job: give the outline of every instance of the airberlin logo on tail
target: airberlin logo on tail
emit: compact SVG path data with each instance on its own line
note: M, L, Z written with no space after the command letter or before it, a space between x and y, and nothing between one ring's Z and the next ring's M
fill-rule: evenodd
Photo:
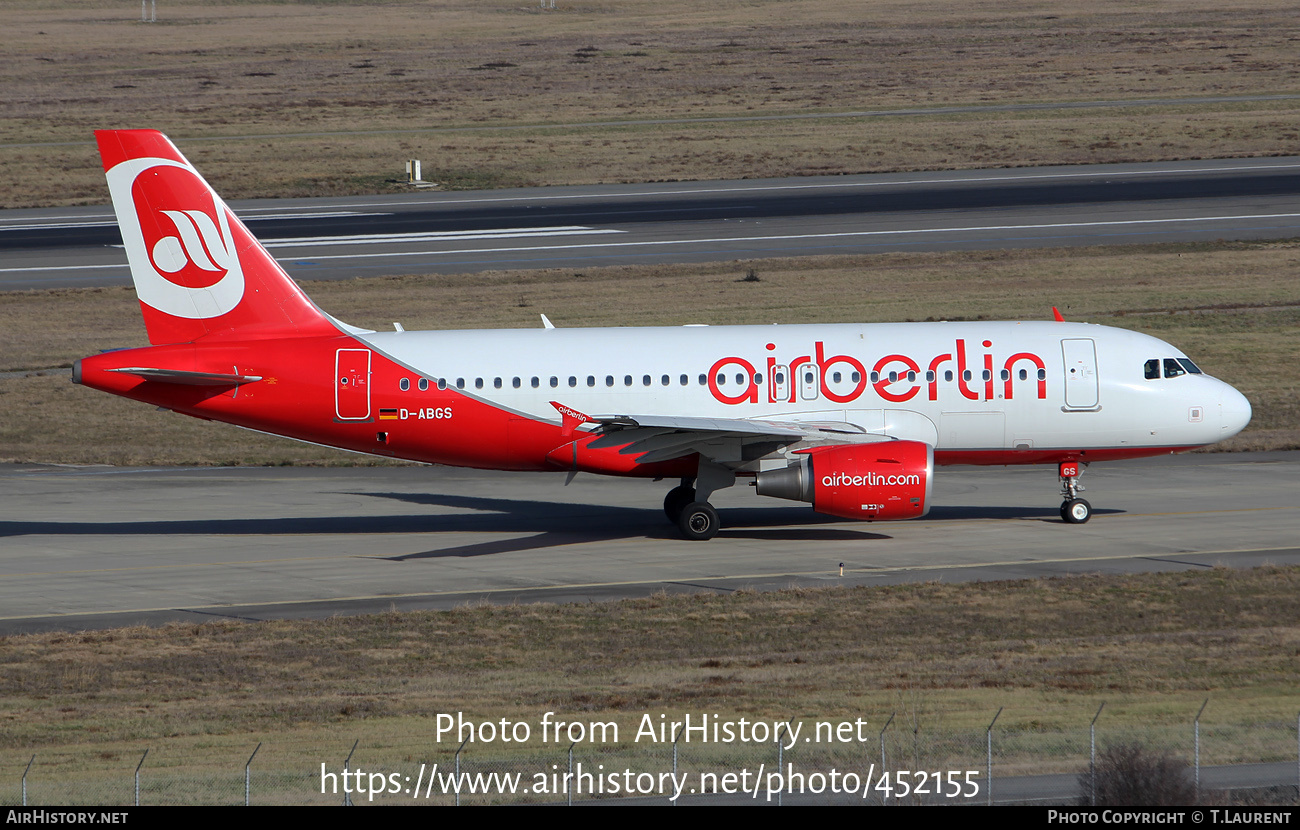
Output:
M173 160L157 158L128 159L106 174L140 301L164 313L191 320L221 316L235 308L243 297L244 281L228 209L190 166Z
M156 269L167 274L167 280L189 287L202 288L217 282L229 272L228 268L213 261L228 263L233 255L209 214L202 210L194 209L184 211L160 210L174 225L177 236L162 236L152 247L151 258ZM200 274L193 274L196 269Z

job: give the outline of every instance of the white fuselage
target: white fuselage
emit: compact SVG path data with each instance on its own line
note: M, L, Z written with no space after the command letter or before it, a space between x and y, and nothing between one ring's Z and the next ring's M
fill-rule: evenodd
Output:
M402 332L362 334L365 343L428 378L489 404L534 418L555 420L554 400L593 415L632 414L854 423L871 432L930 443L940 453L1104 449L1117 451L1200 446L1237 433L1250 418L1250 404L1233 387L1203 374L1145 377L1147 361L1186 360L1184 353L1151 336L1098 325L1048 322L936 323Z

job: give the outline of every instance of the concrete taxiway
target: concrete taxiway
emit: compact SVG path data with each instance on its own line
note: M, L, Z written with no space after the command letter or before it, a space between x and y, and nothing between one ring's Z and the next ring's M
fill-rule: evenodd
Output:
M1077 573L1153 571L1300 563L1300 453L1192 454L1093 466L1083 478L1096 514L1086 526L1065 525L1058 516L1055 471L1048 467L938 469L931 515L912 522L865 524L823 518L804 505L759 497L742 485L714 496L725 528L713 542L680 541L659 507L670 483L580 476L566 489L562 474L517 474L432 467L316 469L284 468L143 469L7 465L0 474L0 633L103 627L182 620L293 618L420 608L445 608L468 602L589 601L667 592L1021 578Z

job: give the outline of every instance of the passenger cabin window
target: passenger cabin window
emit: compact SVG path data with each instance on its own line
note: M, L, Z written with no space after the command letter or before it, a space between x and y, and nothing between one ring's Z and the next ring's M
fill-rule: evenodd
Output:
M399 382L399 387L401 391L408 391L410 387L410 383L409 378L401 378Z
M456 383L456 387L459 389L464 389L465 385L465 378L457 378Z
M438 378L438 390L445 390L447 387L447 380L444 378Z
M1160 378L1160 363L1159 359L1150 359L1145 362L1144 367L1144 377L1149 380Z
M429 382L427 378L420 378L417 384L419 391L427 391L429 386Z

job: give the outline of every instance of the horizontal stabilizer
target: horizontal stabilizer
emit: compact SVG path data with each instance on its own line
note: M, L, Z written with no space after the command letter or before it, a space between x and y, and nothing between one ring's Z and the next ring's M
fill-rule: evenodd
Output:
M139 367L126 367L105 370L111 372L115 372L135 375L146 380L184 385L203 386L235 386L262 380L262 376L210 373Z

